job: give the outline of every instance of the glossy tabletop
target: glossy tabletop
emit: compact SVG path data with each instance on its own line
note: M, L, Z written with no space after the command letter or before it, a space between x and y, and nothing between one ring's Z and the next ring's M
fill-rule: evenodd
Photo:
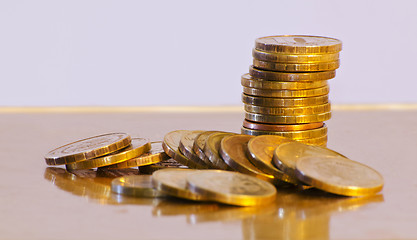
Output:
M378 195L362 198L339 197L316 190L279 189L276 203L263 207L236 207L212 203L197 203L172 199L146 199L125 197L111 192L109 183L114 177L138 173L137 169L132 169L103 172L87 170L70 173L63 167L50 167L46 165L43 157L49 150L79 139L110 132L127 132L133 137L142 137L160 141L167 132L178 129L195 130L218 130L239 132L244 116L241 108L217 108L101 109L97 110L91 109L1 109L0 114L0 180L0 239L217 239L242 239L246 240L265 239L417 239L417 108L335 108L331 120L327 121L329 136L328 147L376 169L383 175L385 182L384 190Z

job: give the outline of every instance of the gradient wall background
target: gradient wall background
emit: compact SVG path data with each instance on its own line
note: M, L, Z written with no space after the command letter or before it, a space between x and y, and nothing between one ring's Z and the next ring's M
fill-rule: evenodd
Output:
M383 103L417 103L417 1L336 1L330 0L313 1L309 0L297 1L234 1L223 0L201 1L182 0L170 1L106 1L102 0L74 1L41 0L37 1L2 0L0 4L0 79L2 84L0 98L0 106L135 106L170 105L240 105L240 76L247 72L252 59L251 52L256 37L283 34L303 34L329 36L341 39L344 43L341 55L341 66L335 79L330 80L332 104Z

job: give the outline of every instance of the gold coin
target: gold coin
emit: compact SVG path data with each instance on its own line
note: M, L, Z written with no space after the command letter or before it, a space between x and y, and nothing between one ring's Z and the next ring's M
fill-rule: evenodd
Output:
M273 131L297 131L308 130L322 127L324 123L322 122L313 123L301 124L283 124L285 125L269 124L257 123L249 121L245 119L243 122L243 127L254 130Z
M242 94L242 102L246 104L257 105L255 106L276 107L291 107L308 106L319 105L323 104L328 103L328 95L319 96L315 97L301 98L281 98L263 97L259 97L251 96L244 94Z
M300 64L292 63L281 63L261 61L256 59L253 59L253 66L260 69L273 71L292 72L314 72L327 71L336 70L340 65L340 60L328 62L312 63L298 63Z
M171 196L190 200L199 201L203 201L208 200L207 197L202 194L192 192L188 189L187 184L186 178L191 174L203 172L199 170L185 169L164 169L156 171L152 174L152 183L154 187L158 190Z
M179 149L181 152L183 154L189 159L203 166L207 166L205 167L208 168L214 167L210 161L206 160L207 158L202 159L197 155L195 153L193 149L193 145L196 137L206 131L202 131L196 130L198 131L191 131L183 135L180 140Z
M168 159L170 158L164 151L162 147L162 143L163 142L160 141L156 142L151 142L151 149L150 151L139 156L135 158L130 159L120 163L114 164L108 166L100 167L100 169L107 169L105 170L112 169L119 169L136 167L154 164Z
M317 36L295 35L280 35L278 36L270 36L258 38L255 41L255 49L267 52L287 53L298 54L335 53L342 51L342 43L340 40L333 38Z
M262 180L242 173L218 170L207 170L187 176L187 183L190 190L196 193L206 195L211 200L227 204L241 206L250 206L265 205L274 202L276 195L276 189L272 184Z
M188 166L186 166L182 164L171 158L168 159L154 164L142 166L139 167L139 172L142 174L151 174L156 171L159 170L169 168L175 168L188 169Z
M328 138L327 135L326 135L319 137L315 138L305 139L298 139L295 141L310 145L314 145L326 147Z
M248 159L246 155L247 149L247 143L255 136L243 135L234 135L223 138L221 142L220 154L222 158L230 167L239 172L253 176L269 182L278 185L282 182L278 179L275 179L272 175L264 173L253 165Z
M248 120L256 122L267 123L288 124L309 123L318 122L322 122L330 119L331 117L331 112L309 115L290 116L268 115L245 112L245 118Z
M332 156L345 157L345 156L330 149L323 147L308 145L298 142L292 142L290 143L284 143L277 147L274 151L273 159L273 163L281 170L288 175L295 177L296 162L297 162L299 158L305 157L324 156Z
M249 74L247 73L241 76L241 84L243 87L247 87L260 89L279 90L300 90L318 88L322 87L327 86L327 80L317 81L301 81L297 82L295 81L291 82L273 81L254 78Z
M177 130L168 133L164 136L164 140L162 146L166 153L168 155L180 163L187 166L191 168L202 169L208 168L206 167L208 166L202 165L189 159L185 156L179 151L179 147L180 141L183 135L188 133L192 131L184 130Z
M256 67L251 66L249 70L250 75L255 78L266 80L275 81L292 82L297 81L295 82L302 81L322 81L331 79L335 77L336 75L336 71L334 70L330 71L318 72L297 73L283 72L270 71L254 68Z
M267 107L259 106L248 104L244 104L244 109L247 113L248 112L267 115L276 115L289 116L310 115L319 114L329 112L331 111L331 105L330 103L326 103L324 104L310 106L298 107Z
M205 162L209 164L211 164L211 163L205 155L204 153L204 149L208 136L213 133L222 132L220 131L207 131L200 134L195 138L193 146L193 150L196 155L201 159L204 159Z
M217 132L219 133L214 133L210 134L206 140L206 143L204 149L205 156L209 159L212 164L218 168L224 170L233 170L224 161L221 157L219 152L221 140L225 137L237 134L235 133Z
M254 48L252 52L253 58L263 61L273 62L290 63L307 63L326 62L335 61L339 59L339 53L317 54L294 54L276 53L266 52L255 49Z
M320 155L299 158L296 163L296 176L302 181L308 184L324 191L347 196L361 196L374 194L382 190L384 182L382 176L375 170L365 165L343 157L331 155L326 156Z
M94 158L102 156L119 150L128 146L131 142L131 138L128 134L122 133L110 133L89 138L81 140L62 146L51 151L45 155L45 160L48 165L57 165L73 163L83 161Z
M301 98L318 96L327 95L329 92L329 86L326 86L318 88L301 90L269 90L245 87L243 87L243 93L253 96L269 97L288 98Z
M119 194L127 195L137 197L163 197L167 195L153 188L150 175L133 175L129 176L125 176L113 179L111 183L111 190Z
M295 131L268 131L256 130L248 129L243 127L241 128L242 134L250 135L254 136L263 135L276 135L289 138L296 140L300 139L302 140L312 138L316 138L321 137L327 135L327 126L323 124L323 127L318 128L309 130Z
M273 151L281 144L288 142L294 142L291 139L279 136L273 135L262 135L251 139L248 143L248 158L252 164L254 164L257 168L266 173L272 175L280 180L294 184L300 184L300 181L283 173L282 171L275 167L272 163Z
M109 155L104 156L70 164L66 164L67 170L71 170L86 169L96 168L110 165L125 161L139 156L149 151L152 148L148 139L140 138L133 138L129 147L122 149L116 152Z

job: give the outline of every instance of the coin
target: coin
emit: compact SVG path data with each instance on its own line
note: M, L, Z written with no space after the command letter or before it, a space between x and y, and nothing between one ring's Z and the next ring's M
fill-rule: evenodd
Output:
M281 35L277 36L270 36L258 38L255 41L255 49L267 52L289 53L300 54L330 53L336 53L342 50L342 43L340 40L333 38L317 36L295 35Z
M169 168L179 168L188 169L188 166L183 165L175 160L170 158L169 159L159 162L155 164L148 165L142 166L139 167L139 172L143 174L151 174L156 171L159 170Z
M297 72L299 73L282 72L270 71L254 68L256 67L250 66L249 71L249 72L252 77L266 80L275 81L291 82L296 81L319 81L328 80L333 78L336 76L336 72L334 70L330 71L318 72L309 72L305 73Z
M302 140L312 138L316 138L321 137L327 135L327 126L323 124L323 127L318 128L309 130L295 131L270 131L256 130L248 129L243 127L241 128L242 134L257 136L260 135L278 135L284 137L290 138L296 140L300 139Z
M168 155L180 163L187 166L191 168L201 169L208 168L204 165L202 165L189 159L180 152L178 148L179 148L180 141L183 135L188 133L192 131L184 130L177 130L168 133L164 136L164 140L162 146L166 153Z
M340 65L340 61L338 60L329 62L307 63L284 63L268 62L255 59L253 59L253 66L259 69L274 71L291 72L310 72L327 71L336 70Z
M322 87L327 86L327 80L317 81L301 81L295 82L297 81L290 82L274 81L257 78L252 77L250 74L247 73L241 76L241 85L245 87L257 88L258 89L281 90L298 90L318 88Z
M276 53L266 52L255 49L254 48L252 52L253 58L254 58L259 60L271 62L292 63L306 63L325 62L334 61L339 59L339 53L319 54L292 54Z
M299 158L305 157L320 156L331 156L346 157L339 153L327 148L317 146L307 145L302 143L296 142L292 142L290 143L284 143L279 146L274 150L273 159L273 163L281 170L288 175L295 177L296 162L297 162Z
M82 161L102 156L119 150L128 146L131 142L131 138L128 134L124 133L111 133L92 137L77 141L57 148L47 153L45 156L46 163L49 165L57 165L73 163Z
M244 104L244 110L247 112L262 114L269 115L278 115L289 116L308 115L319 114L327 112L330 112L331 108L331 107L330 103L326 103L324 104L316 105L312 106L296 107L267 107L259 106L248 104Z
M324 146L324 148L327 144L328 137L327 136L327 135L326 135L319 137L315 138L305 139L297 139L296 141L306 144L311 145Z
M347 196L361 196L374 194L382 190L384 182L382 176L375 170L365 165L343 157L331 155L326 156L320 155L312 156L299 158L296 163L296 176L302 181L308 184L324 191Z
M246 155L247 149L247 143L255 136L243 135L234 135L223 138L221 142L220 153L222 158L230 167L239 172L253 176L269 182L273 184L278 185L282 183L279 179L274 178L274 176L263 172L254 166L248 159Z
M294 184L299 184L300 181L283 173L282 171L275 167L272 163L273 151L281 144L288 142L292 142L293 140L284 137L273 135L262 135L251 139L248 143L248 158L252 164L254 164L257 168L266 173L272 175L280 180Z
M201 170L183 169L163 169L156 171L152 174L152 183L154 187L158 190L163 192L171 196L190 200L199 201L203 201L208 200L204 194L200 194L192 192L188 189L187 184L186 178L191 174L203 172Z
M269 97L286 98L301 98L318 96L327 95L329 92L329 86L325 86L323 87L311 89L297 90L269 90L245 87L243 87L243 93L253 96Z
M160 141L156 142L151 142L151 147L150 151L139 156L135 158L130 159L126 161L111 165L103 167L100 168L104 169L116 169L129 168L143 166L157 163L166 160L170 158L164 151L162 147L162 143L163 142Z
M244 94L242 94L242 102L246 104L257 105L255 106L276 107L293 107L306 106L319 105L323 104L328 103L328 95L319 96L315 97L301 98L283 98L263 97L259 97L251 96Z
M211 164L211 163L205 155L204 153L204 149L206 142L207 139L210 134L218 132L222 132L220 131L207 131L200 134L195 138L193 146L193 150L196 155L200 157L199 158L204 160L207 164Z
M267 123L288 124L309 123L318 122L322 122L330 119L331 117L331 112L309 115L289 116L269 115L252 113L246 112L244 117L248 120L255 122Z
M235 133L217 132L219 133L213 133L208 136L204 149L205 156L209 159L212 164L218 168L224 170L233 170L224 161L221 157L219 153L221 140L225 137L228 136L235 135Z
M150 175L133 175L129 176L125 176L113 179L111 183L111 190L119 194L127 195L137 197L163 197L167 195L153 188Z
M183 135L180 140L179 149L181 152L183 154L189 159L203 166L206 166L206 168L214 167L211 162L205 159L205 161L195 154L194 150L192 149L196 137L206 131L202 131L198 130L199 131L191 131Z
M245 119L243 122L243 127L247 128L248 129L258 130L267 131L297 131L313 129L322 127L323 126L323 122L312 123L300 124L288 124L280 125L274 124L258 123L249 121Z
M243 206L250 206L265 205L274 202L276 195L276 189L272 184L257 178L241 173L218 170L207 170L187 176L187 184L190 190L196 193L206 195L210 199L219 202L232 205Z
M125 161L139 156L149 151L152 148L148 139L140 138L132 138L130 146L108 155L79 162L68 164L66 166L67 170L88 169L101 167L110 165Z

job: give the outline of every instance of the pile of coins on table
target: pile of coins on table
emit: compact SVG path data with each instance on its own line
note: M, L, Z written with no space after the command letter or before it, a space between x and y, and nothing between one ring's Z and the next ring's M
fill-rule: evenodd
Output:
M166 134L162 142L151 142L143 138L131 138L127 133L110 133L80 140L57 148L46 154L45 159L48 165L65 165L68 171L72 172L83 169L97 168L97 171L110 171L114 169L139 167L138 175L124 176L113 180L111 188L116 193L140 197L163 197L170 196L197 201L210 201L239 206L254 206L267 204L273 202L276 196L276 188L294 186L305 188L315 187L331 193L348 196L359 196L375 194L383 188L383 177L371 168L347 158L339 153L323 147L308 145L277 135L267 135L255 136L217 131L202 131L176 130Z
M255 40L255 47L253 51L253 65L249 68L249 73L242 76L241 81L243 88L242 100L244 104L245 114L245 119L241 130L243 134L256 135L278 135L290 138L303 143L326 146L327 142L327 127L323 122L330 119L331 115L328 97L329 87L326 81L335 77L335 71L339 66L339 53L342 48L342 42L336 39L325 37L294 35L261 37Z

